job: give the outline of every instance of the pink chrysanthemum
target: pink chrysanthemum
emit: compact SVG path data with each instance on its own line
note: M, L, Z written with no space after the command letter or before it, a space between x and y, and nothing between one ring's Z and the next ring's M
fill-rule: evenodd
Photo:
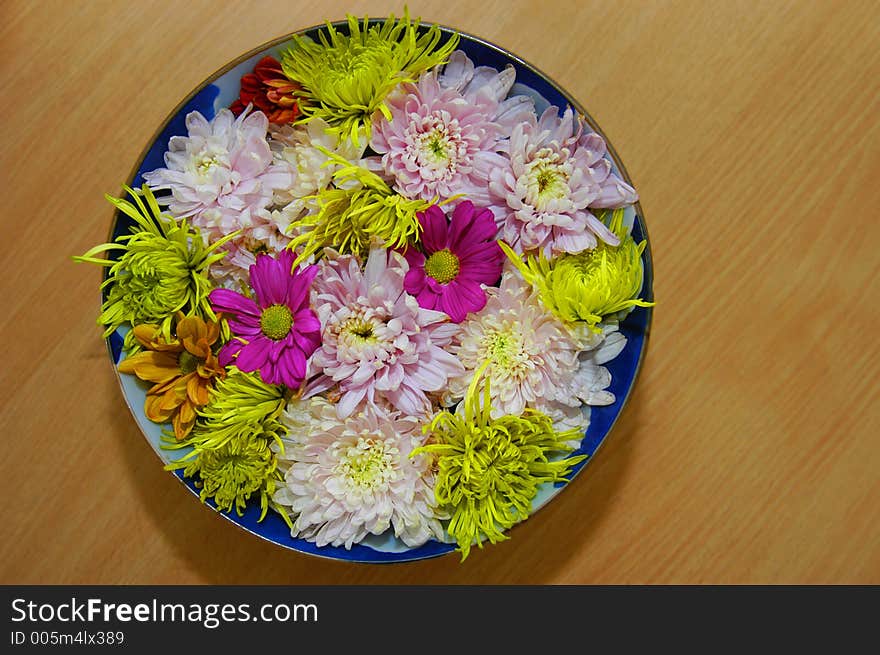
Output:
M604 157L606 146L604 140L580 120L576 121L570 108L559 118L557 108L549 107L538 120L533 118L514 127L509 141L506 164L492 169L490 176L490 193L493 198L493 210L501 220L503 238L518 252L543 251L548 257L564 253L575 253L594 248L598 238L612 245L617 245L619 240L588 208L620 208L636 201L639 197L632 188L612 173L610 161Z
M404 281L405 290L416 297L420 306L445 312L456 323L463 321L469 312L477 312L486 305L486 295L481 284L494 284L500 278L505 255L494 239L498 227L490 210L477 210L470 201L463 201L455 209L448 224L443 211L435 204L417 216L423 229L420 239L422 251L410 246L404 254L410 266Z
M469 102L474 102L479 98L485 98L497 105L492 120L502 126L505 135L509 134L513 126L527 119L529 115L534 115L534 102L530 97L523 95L508 96L514 86L516 75L515 68L509 63L502 72L487 66L475 67L474 62L461 50L452 53L438 78L441 89L454 89Z
M254 292L255 300L227 289L215 289L209 296L214 311L226 313L234 338L222 348L218 356L221 364L225 366L232 362L243 372L259 371L264 382L298 389L305 377L308 359L320 344L320 323L309 305L311 284L317 272L316 265L291 271L295 256L293 252L285 250L275 258L260 254L250 270L250 284Z
M445 350L457 328L444 313L420 307L416 299L404 291L404 279L408 266L404 257L397 252L373 249L362 271L357 258L328 251L320 263L321 271L315 282L315 301L322 328L322 344L310 362L311 369L320 376L309 386L308 393L312 394L338 385L340 397L337 409L340 417L350 416L362 402L375 407L382 399L407 415L424 415L430 412L431 404L426 394L444 389L449 377L463 374L462 364Z
M243 239L266 240L281 232L273 224L267 209L276 190L287 188L292 184L293 176L289 166L275 162L266 139L268 120L262 112L244 113L236 119L228 109L221 109L211 122L198 112L192 112L186 116L187 136L172 137L165 158L166 167L145 174L144 179L153 190L170 190L171 194L166 200L171 214L178 218L189 217L192 224L200 228L205 239L214 240L241 228Z
M473 92L466 97L460 90L467 85L465 72L454 79L460 87L443 88L434 72L424 73L416 83L403 84L387 98L386 103L391 114L390 120L378 112L374 119L371 146L381 156L381 165L396 191L409 199L445 200L456 194L465 194L478 204L488 204L488 175L495 153L506 134L500 123L495 120L502 106L500 102L513 83L512 68L503 74L495 73L496 77L505 76L497 84L485 86L482 93Z
M582 399L577 396L583 391L576 379L579 367L577 346L559 321L543 307L533 291L515 272L505 272L500 288L488 290L489 299L484 311L471 316L463 323L451 350L464 365L466 372L449 380L449 397L459 399L464 396L475 372L486 366L484 375L489 380L493 417L504 415L520 415L526 407L542 409L560 406L580 407Z
M321 431L306 440L287 442L279 459L286 465L285 482L275 494L274 500L296 516L292 531L293 537L302 537L321 546L329 544L349 548L370 534L379 535L392 528L395 535L410 547L418 547L432 538L443 539L443 532L434 497L431 458L423 455L409 456L412 451L423 443L419 421L411 417L380 416L369 411L358 413L342 421L324 422Z

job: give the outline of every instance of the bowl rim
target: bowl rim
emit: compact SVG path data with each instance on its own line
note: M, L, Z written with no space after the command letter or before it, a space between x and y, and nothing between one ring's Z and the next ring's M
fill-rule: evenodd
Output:
M294 37L317 31L330 25L337 29L347 27L348 20L334 20L306 27L272 39L235 58L198 83L166 116L143 147L126 179L131 186L147 154L167 126L192 99L207 86L247 60L265 51L289 41ZM468 32L439 23L415 19L419 27L437 26L444 35L458 34L461 38L481 45L505 57L518 66L531 71L556 89L573 108L606 143L606 153L617 167L624 181L633 186L630 175L613 145L596 121L574 96L552 78L537 67L500 46ZM654 307L639 308L646 313L643 338L632 381L626 390L620 408L588 459L567 480L549 501L529 514L529 519L551 503L592 461L613 432L614 428L627 406L630 396L638 381L649 346ZM455 553L456 549L417 557L375 561L360 559L344 559L297 549L293 546L280 543L239 523L225 513L202 502L205 507L228 523L284 551L344 564L406 564L438 558ZM649 298L653 300L653 259L649 234L639 198L632 206L646 243L644 253L644 278L651 283L646 290ZM137 411L131 404L124 388L108 337L105 341L110 361L119 389L139 431L162 466L166 464L155 450L136 419ZM106 242L112 242L121 213L114 210ZM172 476L191 494L197 495L184 479L172 472ZM386 18L367 18L369 25L385 23ZM504 531L506 535L527 521L525 518ZM101 276L106 279L107 269ZM407 551L401 551L399 555L405 555Z

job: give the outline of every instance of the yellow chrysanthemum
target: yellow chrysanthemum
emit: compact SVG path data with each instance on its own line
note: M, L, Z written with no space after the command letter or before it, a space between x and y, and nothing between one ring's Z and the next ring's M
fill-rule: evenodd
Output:
M106 326L105 338L123 324L139 325L144 323L158 324L164 337L169 341L177 312L217 321L208 299L213 286L207 276L207 269L226 255L219 247L238 235L237 231L206 246L198 230L189 226L186 220L178 221L162 213L152 192L145 184L139 193L125 186L134 203L107 195L106 199L135 222L128 235L119 236L115 243L102 244L73 259L78 262L87 262L109 267L108 276L101 288L109 288L97 323ZM125 342L126 351L138 352L141 348L133 332L128 332ZM99 253L122 251L117 260L98 258Z
M505 243L499 242L502 248L526 280L539 292L542 303L561 320L568 324L583 322L595 331L598 323L606 316L634 306L647 307L655 305L636 297L642 287L643 275L641 255L646 246L646 241L636 244L623 225L623 209L613 211L609 227L620 239L620 245L612 246L600 241L596 248L576 254L568 254L549 260L542 254L529 256L524 260Z
M562 481L572 467L587 457L579 456L553 461L549 457L555 453L569 453L572 449L566 442L577 441L583 436L579 430L555 431L551 418L537 410L527 409L519 416L506 415L492 420L490 382L487 378L481 400L478 383L485 366L475 374L464 401L464 413L439 412L425 429L429 435L430 443L413 451L413 456L422 453L432 453L436 458L435 496L439 509L452 515L446 530L457 542L463 560L467 557L474 542L481 548L483 537L494 543L509 538L502 532L528 517L540 483Z
M412 21L407 11L399 21L392 14L383 24L370 26L365 16L362 26L355 16L348 15L348 34L339 31L329 22L325 31L319 32L317 43L306 37L294 37L293 46L281 55L282 70L289 79L300 84L302 89L296 93L302 99L300 106L305 122L318 117L330 124L332 132L359 145L362 138L369 142L373 114L378 111L390 120L391 116L384 99L398 84L415 80L420 73L445 62L458 45L459 37L455 33L441 45L442 34L436 25L419 33L420 20Z
M355 254L365 257L377 242L387 248L399 248L417 239L421 228L417 215L432 204L422 200L409 200L397 194L375 173L348 162L340 156L321 148L330 162L341 166L332 174L336 188L323 189L315 197L319 211L304 216L292 224L292 230L300 235L292 240L288 247L300 251L297 264L326 247L332 247L342 254Z
M277 457L271 446L274 442L279 450L283 449L282 438L288 430L279 419L288 401L281 387L264 383L257 373L244 373L232 367L226 378L217 382L207 405L197 411L197 421L188 439L182 442L167 442L165 448L176 449L190 446L194 449L179 460L167 466L169 470L184 469L184 476L191 477L198 474L202 501L212 498L221 511L236 510L240 516L252 494L259 494L262 512L259 520L264 518L270 503L278 510L286 521L291 523L285 509L277 507L271 499L282 476L278 469Z

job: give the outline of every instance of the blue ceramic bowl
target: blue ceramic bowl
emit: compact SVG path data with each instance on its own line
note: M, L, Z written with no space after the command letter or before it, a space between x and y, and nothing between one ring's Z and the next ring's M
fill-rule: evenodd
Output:
M163 157L171 137L186 134L185 116L196 109L210 120L220 108L227 107L238 97L240 80L266 54L277 56L290 40L290 36L285 36L243 55L210 77L174 109L146 148L128 181L135 189L143 184L142 174L164 166ZM252 503L242 515L220 513L223 517L254 535L288 549L326 558L368 563L402 562L434 557L454 551L454 544L431 541L418 548L410 548L392 536L371 537L347 550L341 547L319 547L303 539L293 538L282 518L271 510L262 522L258 522L260 511L257 503ZM620 330L627 338L626 348L607 365L613 380L610 389L617 401L609 406L591 408L591 421L580 448L575 454L589 455L588 459L574 467L572 479L590 462L608 435L621 412L634 385L646 347L651 317L651 309L637 308L620 324ZM473 36L461 33L460 47L476 64L502 69L510 63L515 67L517 83L511 93L532 95L539 114L549 105L556 105L562 111L568 105L583 115L595 131L604 137L600 128L574 99L535 67L498 47ZM147 386L132 376L117 373L127 404L143 433L164 464L181 456L185 451L166 451L159 447L162 427L146 419L143 409ZM640 206L636 205L626 209L626 219L637 242L648 237ZM569 483L545 484L532 504L535 510L547 503ZM646 300L653 299L650 243L644 254L644 284L642 294ZM120 329L107 340L113 366L120 360L124 329ZM127 233L131 223L129 218L117 211L111 230L111 240ZM630 178L609 142L608 155L616 174L631 184ZM181 471L176 471L177 477L198 497L193 480L183 478ZM313 27L298 33L314 37L320 27ZM336 23L338 28L345 29L344 23ZM442 28L447 35L453 30Z

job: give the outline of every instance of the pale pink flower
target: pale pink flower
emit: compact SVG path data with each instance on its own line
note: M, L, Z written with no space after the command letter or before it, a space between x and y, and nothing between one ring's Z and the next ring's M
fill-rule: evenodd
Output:
M505 135L509 134L513 126L533 116L535 112L533 100L526 95L515 95L508 97L515 82L516 73L513 65L508 64L502 72L487 66L476 67L463 51L454 51L437 79L442 89L453 89L461 94L467 101L472 103L483 97L496 104L492 120L502 126Z
M373 407L384 401L408 415L427 415L432 409L427 393L445 389L449 377L463 374L462 364L446 350L457 328L444 313L420 307L415 298L404 291L404 278L408 269L407 261L398 252L373 249L362 270L357 258L327 250L314 285L314 302L322 327L322 344L310 360L310 372L319 375L308 387L307 393L312 394L337 386L340 394L338 412L340 417L349 416L363 402Z
M165 157L166 167L145 174L144 179L153 190L170 190L170 195L161 200L167 204L170 213L177 218L189 218L190 223L200 228L205 239L211 242L238 229L243 233L228 249L232 252L261 250L273 253L284 248L288 240L284 232L286 226L274 221L268 210L276 191L291 186L293 177L289 164L275 162L266 139L268 120L262 112L244 113L236 119L228 109L221 109L211 122L198 112L192 112L185 117L188 135L171 137ZM236 264L239 269L252 263L252 257L246 256L247 261Z
M409 547L419 547L431 538L442 539L444 532L437 518L444 518L437 510L433 489L434 479L430 457L423 455L409 456L412 451L423 443L420 422L411 417L381 416L367 410L341 420L323 422L321 431L304 440L286 441L283 456L287 466L284 483L274 494L275 502L288 509L295 518L291 534L314 542L319 546L331 545L349 548L370 534L379 535L390 529Z
M639 198L634 190L612 172L611 163L605 156L606 148L605 141L580 119L575 118L569 107L560 118L557 108L549 107L537 121L534 117L515 126L511 134L505 161L491 170L489 187L493 211L500 222L500 235L518 252L543 251L548 257L564 253L575 253L594 248L598 238L612 245L617 245L618 239L589 209L594 208L616 208L634 203Z
M520 415L526 407L554 409L581 406L587 389L579 381L578 347L560 322L544 308L533 291L516 273L507 271L503 276L500 288L487 288L488 302L481 312L469 316L455 337L451 351L465 367L464 374L449 379L449 400L463 398L475 372L486 366L483 375L489 382L493 416Z
M513 67L501 73L493 70L492 82L485 81L479 90L469 88L474 78L473 64L464 57L470 65L469 72L459 57L449 64L455 69L445 77L445 88L435 72L423 73L417 83L404 83L388 96L386 103L391 114L390 120L379 112L374 119L371 146L381 156L381 167L396 191L407 198L443 201L457 194L464 194L479 207L488 204L488 175L496 154L509 131L505 122L516 119L523 107L532 108L529 99L506 104L503 100L513 83L514 76Z

